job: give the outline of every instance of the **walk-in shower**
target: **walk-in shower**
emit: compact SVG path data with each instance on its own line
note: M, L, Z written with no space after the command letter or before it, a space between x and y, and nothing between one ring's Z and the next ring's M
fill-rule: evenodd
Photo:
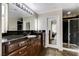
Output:
M63 46L64 48L68 48L72 49L79 50L79 18L74 18L72 19L68 19L63 21Z

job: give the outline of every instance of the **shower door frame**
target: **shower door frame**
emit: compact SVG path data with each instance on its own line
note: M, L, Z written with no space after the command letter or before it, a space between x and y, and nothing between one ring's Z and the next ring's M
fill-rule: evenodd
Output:
M68 21L68 47L70 47L70 34L71 36L70 31L70 18Z
M70 46L70 35L71 37L70 28L70 24L71 20L78 20L79 18L74 18L72 19L68 19L68 44L68 49L70 49L72 48L69 48ZM64 46L64 48L65 48L65 47Z
M73 20L78 20L79 18L74 18L72 19L68 19L68 28L69 26L68 31L69 29L68 34L68 40L70 40L70 21ZM79 54L79 49L77 50L69 48L67 48L63 46L63 50L65 50L75 52ZM70 41L68 41L68 44L70 48ZM64 43L64 42L63 41L63 43Z

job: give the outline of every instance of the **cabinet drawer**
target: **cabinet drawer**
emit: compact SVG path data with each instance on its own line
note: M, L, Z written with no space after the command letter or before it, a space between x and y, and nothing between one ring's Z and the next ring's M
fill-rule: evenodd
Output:
M27 49L26 51L27 46L22 47L24 48L19 49L19 52L18 52L20 56L22 56L26 54L27 54Z
M26 45L26 41L23 41L19 42L19 47L22 47Z
M8 49L7 52L9 53L19 48L18 43L14 43L7 46Z
M27 46L26 46L22 48L13 52L8 55L9 56L23 56L27 54L27 49L26 51Z

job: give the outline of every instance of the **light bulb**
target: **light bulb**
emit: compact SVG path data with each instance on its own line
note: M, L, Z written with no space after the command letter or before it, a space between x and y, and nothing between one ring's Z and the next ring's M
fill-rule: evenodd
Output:
M69 10L67 13L68 15L72 13L70 12Z

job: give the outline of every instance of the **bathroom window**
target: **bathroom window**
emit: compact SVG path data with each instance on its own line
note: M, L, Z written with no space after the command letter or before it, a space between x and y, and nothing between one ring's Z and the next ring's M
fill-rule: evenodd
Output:
M3 33L7 32L8 24L8 8L7 4L3 3L2 4L2 33Z

